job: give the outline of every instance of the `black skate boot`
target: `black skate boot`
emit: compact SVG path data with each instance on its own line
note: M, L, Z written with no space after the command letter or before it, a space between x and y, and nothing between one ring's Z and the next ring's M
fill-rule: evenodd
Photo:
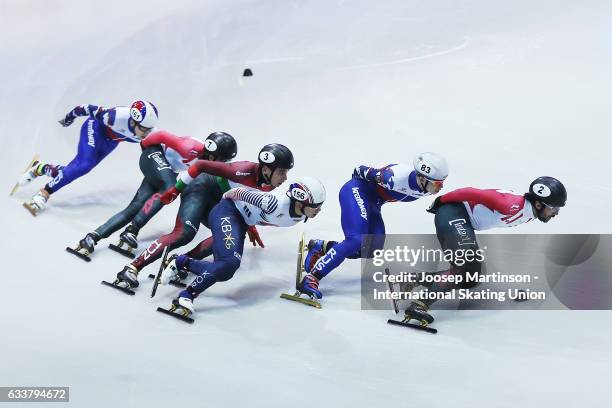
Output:
M134 225L130 224L120 235L120 239L126 244L133 249L135 249L138 247L138 243L137 238L139 231Z
M92 259L88 256L94 252L95 246L100 238L96 232L92 232L87 234L84 238L79 241L78 245L74 248L67 247L66 250L76 256L88 262Z
M433 316L428 313L429 308L428 305L421 301L415 300L410 305L405 311L404 322L408 322L413 319L418 321L424 326L431 324L434 320Z
M124 267L122 271L118 273L114 282L102 281L100 282L104 285L111 287L129 295L133 295L136 293L131 289L139 286L138 277L138 270L132 265L129 264Z
M135 267L128 263L117 275L117 280L126 284L128 288L135 288L139 286L138 277L139 272Z
M428 326L434 321L433 316L428 313L429 308L427 304L415 299L405 311L405 315L402 321L390 319L386 322L389 324L415 329L435 334L437 333L437 329ZM419 321L420 324L410 323L412 319Z
M92 233L88 233L83 239L79 241L79 247L87 252L84 254L86 255L90 254L94 252L95 246L99 240L99 236L94 232Z
M113 244L109 244L109 248L116 252L129 258L134 260L135 256L134 251L138 246L137 236L139 231L133 224L130 224L120 235L119 241L117 245Z

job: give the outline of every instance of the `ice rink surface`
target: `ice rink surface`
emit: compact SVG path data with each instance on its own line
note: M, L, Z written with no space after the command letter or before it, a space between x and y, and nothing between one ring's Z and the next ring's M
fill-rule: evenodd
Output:
M608 1L352 1L326 0L101 2L0 0L0 140L3 154L2 243L0 386L70 385L71 407L248 407L326 406L463 407L609 407L611 313L606 311L436 312L437 336L386 325L390 312L360 311L359 262L349 260L322 282L323 310L317 310L278 299L294 282L296 241L303 230L309 237L341 238L337 192L357 164L379 165L411 161L414 154L428 149L446 155L451 169L444 191L467 186L525 191L533 177L549 174L562 180L570 193L567 206L550 224L530 223L506 233L612 233L606 212L612 195L609 166L612 53L612 3ZM157 306L166 306L178 291L163 286L151 301L146 280L133 298L100 286L100 279L112 279L126 259L99 245L89 265L63 251L128 203L140 182L138 145L124 144L89 174L52 196L47 211L35 219L20 206L44 184L41 179L9 198L8 192L35 151L50 163L67 163L75 154L80 122L64 130L56 121L77 104L124 105L141 98L153 101L160 110L160 127L179 134L203 137L215 129L231 132L239 142L238 159L253 160L262 144L281 141L294 151L296 164L291 176L314 175L325 182L329 197L319 218L293 228L259 229L267 248L246 248L241 269L231 281L216 285L196 300L196 322L192 327L154 312ZM383 209L388 233L434 233L433 218L425 212L429 199L410 204L388 204ZM143 245L171 229L178 204L163 210L140 234ZM242 78L245 67L253 69L254 77ZM143 271L155 272L158 262ZM197 238L208 236L202 227Z

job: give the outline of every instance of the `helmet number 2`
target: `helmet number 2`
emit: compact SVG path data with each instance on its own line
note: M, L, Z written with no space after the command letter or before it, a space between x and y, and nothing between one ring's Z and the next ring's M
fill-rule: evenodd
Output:
M212 152L217 150L217 145L213 140L207 139L205 142L207 151Z

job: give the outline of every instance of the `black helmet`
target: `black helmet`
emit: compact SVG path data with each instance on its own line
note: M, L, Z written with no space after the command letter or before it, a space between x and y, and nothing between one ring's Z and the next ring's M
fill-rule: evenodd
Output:
M292 152L285 146L281 144L273 143L264 146L261 150L258 157L260 164L269 166L273 168L290 169L294 166L294 160Z
M537 200L550 207L561 207L565 206L567 198L567 193L565 188L560 181L552 177L542 176L533 181L530 186L527 195L531 202L532 201Z
M215 160L226 162L234 158L237 153L237 144L233 136L224 132L214 132L209 135L204 142L206 149L206 153L212 154L215 158Z

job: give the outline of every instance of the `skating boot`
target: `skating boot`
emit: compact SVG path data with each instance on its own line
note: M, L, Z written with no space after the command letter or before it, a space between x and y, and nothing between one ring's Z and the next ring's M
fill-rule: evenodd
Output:
M417 300L411 302L410 306L405 311L404 322L408 322L412 319L416 320L420 322L422 326L426 326L429 324L433 323L434 319L433 316L428 313L429 308L428 305L423 302Z
M314 266L319 259L326 254L328 249L331 247L332 241L326 241L319 239L314 239L309 241L308 246L308 251L304 261L304 268L306 272L311 272Z
M109 249L114 251L131 259L135 258L134 250L138 247L137 234L138 236L138 229L132 225L129 225L120 235L119 241L117 245L113 244L109 244Z
M67 251L88 262L91 260L89 255L94 252L95 246L100 238L96 232L92 232L87 234L84 238L80 240L76 248L72 248L68 247L66 249Z
M79 246L81 250L82 248L84 255L88 255L94 252L95 246L97 243L99 239L99 237L97 233L93 232L94 233L88 233L83 239L79 241Z
M128 288L135 288L139 286L138 277L139 272L135 267L129 264L124 267L122 271L117 274L117 281L126 283Z
M183 255L179 256L173 255L169 260L162 273L160 279L160 283L163 285L167 285L175 281L179 281L187 277L188 273L177 266L177 263L181 265L184 261L185 256Z
M301 282L297 285L296 289L300 292L307 295L312 298L322 299L322 294L318 288L319 284L319 280L312 274L308 273L303 278Z
M193 300L190 294L186 291L182 291L177 298L173 299L172 303L173 311L178 309L181 313L186 316L193 313L194 309ZM180 311L180 308L184 310Z
M34 179L44 174L42 171L45 164L40 163L39 161L35 161L29 169L23 174L18 182L19 186L23 186L29 183Z
M23 205L34 217L41 211L45 208L50 195L46 190L42 189L36 194L32 197L31 201L22 203Z
M129 225L120 235L120 239L126 244L133 250L137 248L138 246L137 236L139 232L137 228L132 225Z
M169 309L165 309L161 307L157 307L157 311L173 317L184 322L192 324L194 320L188 316L194 312L193 299L190 293L186 291L182 291L177 298L173 299L172 303Z

